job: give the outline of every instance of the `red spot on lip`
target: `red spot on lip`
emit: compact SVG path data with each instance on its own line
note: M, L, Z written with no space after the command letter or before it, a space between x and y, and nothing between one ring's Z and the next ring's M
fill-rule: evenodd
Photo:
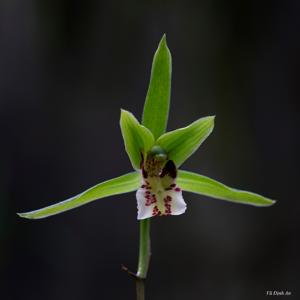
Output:
M166 214L164 215L171 215L172 213L171 209L171 205L170 204L166 204L165 206L166 208L164 213Z
M180 192L182 190L178 187L176 187L175 190L176 192Z
M164 198L164 202L171 202L172 201L172 197L168 195L169 196L167 196Z
M154 206L153 210L152 211L152 216L160 216L162 214L159 210L157 206Z

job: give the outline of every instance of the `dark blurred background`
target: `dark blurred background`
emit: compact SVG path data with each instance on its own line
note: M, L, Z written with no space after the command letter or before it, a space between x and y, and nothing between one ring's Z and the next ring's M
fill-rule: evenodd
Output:
M152 222L152 247L153 253L147 286L147 299L265 299L267 290L290 291L294 299L299 299L299 277L300 269L298 168L296 164L297 116L296 100L299 96L299 1L75 1L49 0L39 1L1 0L0 5L0 121L1 128L0 207L0 299L89 300L98 299L135 299L135 282L119 270L122 263L135 271L138 252L138 228L134 193L100 200L78 209L48 219L33 221L18 218L15 213L35 209L64 199L102 181L130 171L131 166L124 149L119 127L120 108L128 109L140 118L147 88L153 54L162 35L166 32L173 59L172 102L168 130L182 127L203 116L217 114L214 132L195 155L185 163L184 168L202 173L232 186L257 192L278 200L275 206L268 208L257 208L229 203L186 193L187 213L179 217L155 218Z

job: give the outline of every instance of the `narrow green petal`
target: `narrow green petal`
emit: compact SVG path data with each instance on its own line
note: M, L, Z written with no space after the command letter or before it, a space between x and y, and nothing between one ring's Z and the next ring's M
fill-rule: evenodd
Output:
M163 35L153 59L150 81L144 107L142 122L143 125L150 129L156 139L165 132L167 124L168 118L170 101L171 89L171 85L172 61L170 52L167 46L166 40L166 36Z
M139 124L136 118L129 112L125 110L121 110L121 115L120 122L121 130L124 141L126 151L134 168L136 169L140 169L140 165L142 156L142 153L145 157L146 152L152 148L154 142L154 138L152 134L149 129Z
M210 117L201 118L189 125L189 126L172 131L168 132L163 135L157 140L156 144L160 146L165 150L167 154L169 159L173 160L177 167L178 167L189 157L195 152L212 131L214 126L214 116L208 116Z
M252 205L257 206L269 206L277 202L257 194L251 192L234 189L207 177L194 173L180 170L178 173L177 183L183 190L219 199L226 200L233 202Z
M137 190L140 185L140 174L136 172L132 172L110 180L106 181L95 186L90 188L82 193L76 196L50 206L29 212L21 213L17 213L21 217L31 219L39 219L44 218L64 212L83 205L95 200L109 196L131 192Z

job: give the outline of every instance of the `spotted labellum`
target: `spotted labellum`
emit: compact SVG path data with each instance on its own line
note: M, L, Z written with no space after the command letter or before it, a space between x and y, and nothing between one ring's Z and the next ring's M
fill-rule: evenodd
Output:
M183 198L181 189L176 185L177 171L176 166L172 160L167 160L167 155L160 146L154 146L149 152L145 161L142 165L142 186L138 189L136 194L138 207L138 219L143 219L155 216L179 215L185 212L186 208L186 204Z

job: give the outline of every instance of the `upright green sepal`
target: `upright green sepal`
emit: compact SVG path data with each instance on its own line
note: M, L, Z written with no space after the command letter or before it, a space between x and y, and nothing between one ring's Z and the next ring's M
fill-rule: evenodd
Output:
M137 172L132 172L110 180L103 182L92 187L87 190L76 196L50 206L45 207L40 209L29 212L21 213L17 213L21 217L31 219L39 219L44 218L64 212L70 210L88 203L98 199L110 196L115 195L131 192L136 190L140 185L140 174Z
M214 198L243 204L247 204L255 206L268 206L273 205L276 201L254 193L233 188L227 186L208 177L198 174L191 172L180 170L178 173L177 182L180 187L185 191L203 195Z
M140 124L133 114L127 111L122 109L121 112L120 125L126 151L129 157L133 167L136 169L140 169L141 160L143 154L144 158L149 149L150 150L154 143L154 138L150 130Z
M153 134L155 139L165 132L167 124L169 111L171 88L172 61L170 52L167 46L166 37L167 36L163 35L153 59L150 81L144 107L142 122L143 125L150 129Z
M209 136L213 129L214 125L214 116L207 117L201 118L189 125L189 126L165 133L165 134L158 138L156 144L160 146L165 150L167 154L169 159L173 160L176 166L178 167L197 150L207 137Z

